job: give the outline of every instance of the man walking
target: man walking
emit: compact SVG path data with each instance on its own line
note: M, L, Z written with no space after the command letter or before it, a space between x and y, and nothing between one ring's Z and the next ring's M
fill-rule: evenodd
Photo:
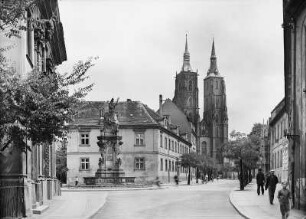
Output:
M262 174L262 170L261 168L257 171L259 171L256 176L257 188L257 194L260 195L260 188L261 190L262 195L264 195L264 187L265 177L263 173Z
M274 175L274 170L272 170L271 169L270 174L267 179L265 188L266 190L268 189L269 194L269 198L270 204L273 204L274 196L275 191L277 183L278 183L278 179L277 176Z
M291 200L291 194L289 190L287 188L287 182L283 182L282 185L283 188L280 190L279 190L277 198L279 199L280 206L280 210L282 215L282 219L287 219L289 217L289 213L291 205L292 205Z

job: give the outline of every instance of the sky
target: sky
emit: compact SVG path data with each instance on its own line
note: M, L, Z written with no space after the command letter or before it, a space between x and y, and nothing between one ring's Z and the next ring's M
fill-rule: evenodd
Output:
M86 83L95 83L93 90L87 95L86 100L104 101L119 97L121 102L129 99L142 102L154 110L158 110L159 94L162 94L164 99L174 97L175 81L175 74L182 68L185 42L185 34L188 34L188 42L192 69L198 71L199 104L201 118L203 118L203 82L210 64L210 58L212 42L214 38L219 72L225 78L229 124L229 131L234 130L249 133L254 123L261 123L269 118L274 107L281 101L284 96L283 41L282 16L282 1L272 0L59 0L60 15L64 28L64 34L68 60L57 68L62 72L70 72L74 64L79 60L85 60L89 57L99 56L94 67L89 70L90 79Z

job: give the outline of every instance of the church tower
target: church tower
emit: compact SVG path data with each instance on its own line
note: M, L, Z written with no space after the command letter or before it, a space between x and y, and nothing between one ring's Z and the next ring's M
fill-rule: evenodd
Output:
M227 142L228 138L228 120L226 100L226 91L224 78L220 74L217 67L217 57L216 57L214 41L213 41L211 54L210 61L210 67L204 80L204 108L203 119L201 123L201 146L206 148L203 151L208 155L216 159L218 164L223 164L223 159L221 149L222 145Z
M176 74L175 83L175 92L174 96L173 101L186 115L189 121L194 125L197 133L199 123L199 119L198 96L198 73L193 71L190 64L190 54L188 48L187 33L186 35L185 51L183 57L183 65L181 70L179 74Z

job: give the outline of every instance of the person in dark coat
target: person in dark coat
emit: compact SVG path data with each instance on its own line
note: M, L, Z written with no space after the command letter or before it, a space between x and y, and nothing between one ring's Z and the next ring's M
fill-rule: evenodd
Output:
M257 194L260 195L260 188L261 190L262 195L264 195L264 189L265 177L262 171L262 169L257 170L259 171L256 176L257 188Z
M278 184L278 180L277 176L274 175L274 170L271 170L270 173L271 174L267 177L265 189L267 190L268 188L269 194L269 198L270 204L273 204L274 196L276 188L277 182Z

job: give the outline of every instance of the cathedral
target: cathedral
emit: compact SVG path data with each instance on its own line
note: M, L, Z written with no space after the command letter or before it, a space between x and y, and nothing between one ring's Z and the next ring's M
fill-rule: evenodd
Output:
M204 80L203 119L200 121L199 108L199 103L198 77L199 75L197 71L193 71L190 62L190 54L188 48L187 34L186 37L185 49L183 57L183 65L179 74L176 74L175 83L175 92L173 101L180 110L185 113L185 114L188 119L194 126L197 138L197 152L212 157L216 161L216 165L223 163L222 150L222 145L228 141L228 121L226 99L226 91L224 78L221 75L218 70L214 41L213 40L210 62L210 66Z

